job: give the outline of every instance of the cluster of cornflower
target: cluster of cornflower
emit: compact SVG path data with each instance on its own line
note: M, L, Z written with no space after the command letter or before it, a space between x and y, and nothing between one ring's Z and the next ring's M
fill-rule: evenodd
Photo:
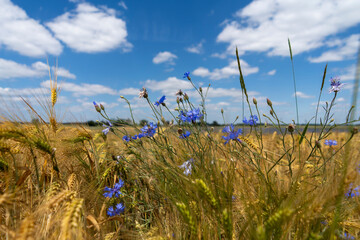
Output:
M187 111L182 111L181 109L179 116L178 116L181 121L186 122L194 123L197 121L195 120L200 120L203 115L200 110L199 107L198 109L194 109Z
M183 168L184 170L183 174L184 173L187 177L190 173L191 174L192 169L194 161L194 159L190 158L192 159L190 159L186 161L181 165L180 164L179 168Z
M257 123L258 119L257 115L251 115L248 121L245 116L245 119L244 117L243 123L251 126L255 126Z
M123 194L120 191L120 189L124 186L124 182L120 179L119 178L119 182L115 184L113 188L105 187L104 189L105 193L103 195L104 197L111 198L118 198L118 197ZM116 204L115 209L114 206L110 206L107 211L108 216L113 217L111 216L119 215L124 212L125 208L124 204L123 203L120 203Z
M352 198L358 196L360 196L360 186L358 186L354 188L353 187L353 183L350 184L350 188L349 191L344 195L347 197Z
M227 126L223 128L222 132L227 134L226 136L222 136L222 138L226 141L224 142L225 146L230 140L233 140L241 142L242 141L238 138L239 134L242 134L242 130L240 129L239 129L235 131L234 125L232 124L229 126Z
M133 136L129 136L125 135L122 139L127 142L131 141L132 140L140 139L144 137L148 137L149 138L154 136L156 132L157 124L150 122L149 124L144 126L144 127L140 129L142 132L138 134Z
M333 146L337 145L337 141L335 140L325 140L325 143L323 144L330 146L330 147Z

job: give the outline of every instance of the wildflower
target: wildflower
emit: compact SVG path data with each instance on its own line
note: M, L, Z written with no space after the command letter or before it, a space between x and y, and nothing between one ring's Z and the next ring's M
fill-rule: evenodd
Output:
M354 188L353 189L353 185L351 182L350 187L349 191L345 194L346 197L351 198L358 196L360 196L360 186L358 186Z
M182 111L181 112L179 116L180 120L184 122L194 122L199 119L204 115L202 114L201 113L199 107L198 109L194 109L186 112Z
M107 127L101 131L105 134L103 135L107 135L111 128L113 126L109 120L107 120L108 124L108 125L103 124L103 127Z
M115 210L113 206L110 206L107 211L108 216L112 217L118 215L119 215L124 212L125 208L125 207L122 203L118 203L115 208Z
M104 197L108 197L110 198L114 196L115 197L117 197L122 194L120 191L121 188L123 187L124 183L120 178L119 181L119 182L115 184L114 188L105 187L104 189L105 193L103 195Z
M290 133L294 132L294 131L296 127L296 125L294 124L289 124L287 129Z
M329 93L333 92L337 92L341 90L341 88L346 84L344 84L340 82L340 78L338 77L333 77L335 78L331 78L330 81L331 88L329 89Z
M346 232L344 232L343 239L349 240L353 240L356 238L350 234Z
M135 140L138 138L138 135L135 135L131 137L134 141Z
M235 140L241 142L241 141L238 137L238 135L242 133L242 131L243 130L239 129L236 131L235 132L234 125L232 124L229 126L225 126L222 131L223 133L227 133L227 136L222 136L223 139L226 140L224 144L226 145L230 140Z
M165 104L164 101L166 100L166 96L165 95L161 97L159 101L155 102L155 105L158 106L161 104L164 105Z
M184 172L183 172L187 177L190 173L191 175L192 165L194 161L192 158L186 161L181 165L180 164L179 168L183 168L184 170Z
M96 111L100 113L101 112L101 108L99 106L94 100L93 102L94 106L96 110Z
M191 79L190 76L190 72L185 72L183 78L187 78L190 82Z
M143 87L140 91L139 94L139 98L147 98L148 97L148 93L146 89L146 88Z
M258 119L257 115L251 115L248 121L245 116L245 119L244 117L243 123L246 124L250 125L251 126L255 126L257 123Z
M181 89L179 89L176 94L178 96L183 96L184 93L183 92Z
M139 138L143 137L153 137L156 132L157 124L155 124L151 122L147 125L146 125L142 128L141 129L142 132L141 137L140 137L140 133L138 136Z
M333 146L337 145L337 141L335 140L325 140L325 145L327 145L331 147L332 146Z
M131 141L131 140L130 136L124 135L126 136L123 136L122 140L126 141L127 142Z
M180 139L184 139L190 136L191 132L190 131L186 131L186 133L180 135L179 137Z

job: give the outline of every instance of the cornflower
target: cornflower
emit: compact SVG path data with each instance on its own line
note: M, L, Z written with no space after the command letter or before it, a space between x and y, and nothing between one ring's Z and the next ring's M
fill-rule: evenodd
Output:
M245 119L244 117L243 123L251 126L255 126L257 123L258 119L257 115L251 115L248 121L245 116Z
M111 198L114 196L115 197L117 197L122 194L120 191L121 188L123 187L124 183L120 178L119 181L119 182L115 184L114 188L105 187L104 189L105 193L103 195L104 197L108 197Z
M339 92L341 89L345 84L344 84L340 82L340 78L338 77L333 77L335 78L331 78L330 81L331 88L329 89L329 93L334 92Z
M142 129L141 127L142 134L141 132L138 136L138 138L147 137L153 137L156 132L157 124L155 124L151 122L147 125L145 125Z
M337 145L337 141L335 140L325 140L325 145L327 145L331 147L332 146L333 146Z
M182 90L180 89L179 89L176 94L176 95L181 96L184 94Z
M180 164L179 168L183 168L184 170L184 172L183 172L187 177L190 173L191 174L192 169L192 165L194 161L192 158L186 161L181 165Z
M143 87L140 91L139 94L139 98L147 98L148 97L148 93L146 89L146 88Z
M118 203L115 208L115 210L113 206L110 206L107 211L107 215L111 217L118 215L119 215L124 212L125 208L125 207L122 203Z
M101 108L100 107L94 100L93 102L94 106L96 110L96 111L100 113L101 112Z
M199 119L204 115L202 114L201 113L199 108L197 109L190 110L186 112L182 111L181 112L179 116L180 120L184 122L194 122Z
M112 126L113 128L113 126L109 120L107 120L108 124L108 125L103 124L103 127L107 127L101 131L105 134L103 135L107 135L111 128Z
M190 72L185 72L183 78L187 78L190 82L191 79L190 76Z
M130 136L124 135L122 139L123 140L127 142L131 141L131 140Z
M179 137L180 139L184 139L190 136L191 132L190 131L186 131L186 133L180 135Z
M233 140L241 142L241 141L238 137L239 134L242 134L242 131L243 130L239 129L236 131L235 132L234 125L232 124L229 126L225 126L222 131L223 133L227 133L227 136L222 136L223 139L226 140L224 144L226 145L230 140Z
M164 105L165 104L164 101L166 100L166 96L165 95L161 97L159 101L155 102L155 105L158 106L161 104Z
M345 195L346 197L351 198L358 196L360 196L360 186L358 186L354 188L353 187L353 183L350 184L350 188L349 190Z

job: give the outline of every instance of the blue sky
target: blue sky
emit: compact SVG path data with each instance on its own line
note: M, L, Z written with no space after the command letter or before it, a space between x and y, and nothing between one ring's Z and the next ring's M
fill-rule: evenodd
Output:
M261 113L268 113L266 98L271 99L278 114L286 123L296 118L292 73L287 41L290 37L293 51L299 103L300 123L309 120L314 114L324 68L328 62L328 72L325 91L321 100L323 104L333 97L328 91L330 77L339 76L346 86L339 94L334 111L336 121L343 122L350 105L355 74L357 51L359 47L360 0L303 0L211 1L149 1L145 0L129 1L88 1L72 0L54 1L0 0L0 94L4 105L18 104L24 110L19 95L31 101L36 109L42 108L35 99L48 93L49 83L46 58L53 67L58 60L58 81L61 91L57 106L59 119L66 121L80 121L100 119L94 109L92 102L97 101L105 106L110 116L124 118L130 117L127 105L119 96L125 96L132 104L136 119L152 119L145 100L138 97L139 89L145 86L149 91L150 97L154 102L163 95L167 96L167 103L170 108L175 108L176 90L181 89L188 93L193 102L199 103L200 99L191 88L191 84L183 77L184 72L190 71L194 84L205 87L211 84L207 98L208 121L221 121L220 109L224 108L226 121L231 122L237 115L241 115L241 92L235 54L236 45L239 50L246 86L251 98L256 97Z

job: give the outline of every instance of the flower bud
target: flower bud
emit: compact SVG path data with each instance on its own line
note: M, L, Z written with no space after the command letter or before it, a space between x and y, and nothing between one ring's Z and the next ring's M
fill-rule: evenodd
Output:
M224 112L223 108L222 110L221 108L221 114L225 113Z
M100 106L101 110L103 110L104 112L105 108L101 103Z
M253 102L256 106L257 105L257 101L256 98L253 98Z
M272 107L272 103L270 99L267 98L267 104L271 107Z
M182 128L178 128L178 133L180 136L183 132Z
M181 103L180 102L180 98L178 96L176 100L177 104Z
M202 94L203 89L202 91L202 87L199 87L199 90Z
M315 142L315 146L320 149L321 147L320 141L316 140Z
M96 111L100 113L101 111L101 109L98 104L94 101L93 103L96 110Z
M357 127L353 127L351 130L351 132L353 135L358 133L358 128Z
M272 109L271 108L270 113L273 117L274 115L274 113Z
M187 94L185 92L184 96L184 100L189 100L189 98Z
M293 124L289 124L287 130L291 133L293 133L295 129L295 125Z

